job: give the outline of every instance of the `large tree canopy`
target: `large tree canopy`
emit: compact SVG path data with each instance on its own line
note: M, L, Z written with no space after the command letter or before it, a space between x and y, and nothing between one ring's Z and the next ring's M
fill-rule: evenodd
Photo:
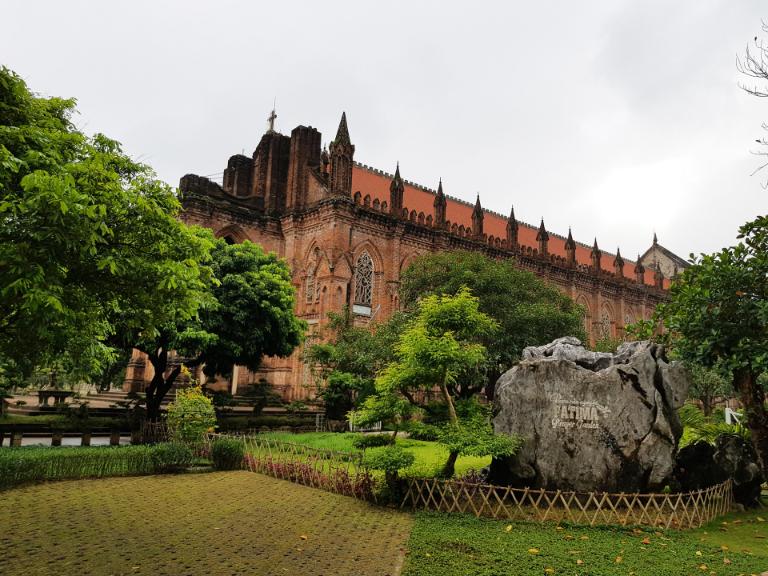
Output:
M687 360L706 366L718 366L733 375L733 387L738 393L746 411L748 426L763 469L768 478L768 412L765 405L765 391L758 380L768 369L768 216L762 216L740 228L739 243L714 254L701 256L693 260L693 265L686 269L670 289L670 301L660 307L659 311L673 337L675 349Z
M254 371L260 366L263 356L288 356L301 341L307 325L294 316L294 290L287 264L273 253L265 253L259 246L248 241L231 245L219 239L211 253L214 282L203 307L195 318L167 324L156 331L141 336L135 343L136 347L146 353L154 369L154 376L147 389L147 408L149 419L157 419L163 397L172 387L181 370L181 364L172 362L171 351L176 351L188 366L204 365L205 375L228 374L236 363Z
M413 308L420 298L430 294L455 294L466 285L479 300L479 309L497 321L500 327L497 333L483 341L488 351L488 362L485 366L486 374L467 374L462 380L465 386L457 391L463 396L468 396L487 380L494 383L499 374L517 362L526 346L540 345L566 335L584 337L580 307L569 298L531 273L517 268L512 260L495 260L481 253L465 251L454 251L425 255L418 258L404 271L401 281L401 302L408 309Z
M76 129L70 119L76 108L73 100L39 97L30 92L23 80L4 67L0 71L0 357L6 367L27 374L37 365L68 356L74 369L84 373L96 371L112 359L114 348L126 346L134 333L151 334L166 324L193 318L208 289L212 276L206 262L212 243L211 233L188 227L176 219L180 206L172 189L156 179L149 167L135 162L122 153L119 144L102 135L88 137Z

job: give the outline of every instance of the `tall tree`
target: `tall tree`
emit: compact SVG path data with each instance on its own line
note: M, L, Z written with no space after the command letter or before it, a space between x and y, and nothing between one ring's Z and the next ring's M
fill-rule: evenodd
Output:
M0 357L5 367L27 375L38 365L65 357L71 366L82 374L95 373L115 359L115 347L123 349L125 336L140 332L148 334L169 323L193 319L211 281L211 272L205 263L213 241L210 233L190 228L176 219L180 205L172 189L156 179L150 167L134 162L122 152L118 143L100 134L90 138L76 129L70 119L75 110L74 100L39 97L30 92L23 80L6 68L0 68Z
M479 310L491 317L499 324L500 328L492 337L486 337L483 341L488 353L486 362L471 369L460 382L455 392L462 397L469 397L487 383L495 383L501 373L517 362L526 346L540 345L566 335L585 338L580 307L571 299L529 272L518 269L511 260L495 260L481 253L465 251L454 251L425 255L417 259L404 271L401 281L401 301L407 309L413 309L421 298L430 294L455 294L466 285L479 300Z
M295 293L287 264L273 253L265 253L259 246L248 241L231 245L219 239L211 253L214 283L197 317L186 321L167 324L155 332L141 335L135 343L136 348L146 353L154 369L154 375L146 391L148 419L159 418L161 401L174 384L182 369L182 362L174 362L173 351L180 356L184 364L190 367L203 365L205 375L229 374L236 363L254 371L260 366L263 355L287 357L301 341L307 325L293 314Z
M659 311L674 339L675 348L684 359L706 366L718 364L724 370L732 374L732 384L745 409L748 427L764 473L768 478L768 411L765 404L765 390L758 378L768 371L768 216L762 216L740 227L739 244L710 255L700 255L670 288L670 301L660 307Z
M737 58L736 66L739 72L754 80L747 83L739 83L740 88L749 94L761 98L768 98L768 45L760 36L755 36L753 42L747 45L744 55ZM768 138L762 137L755 140L762 148L753 153L765 160L754 170L753 175L766 167L768 163L765 159L768 155L765 147L768 147ZM768 34L768 24L763 22L762 31ZM768 123L762 122L762 130L768 130Z

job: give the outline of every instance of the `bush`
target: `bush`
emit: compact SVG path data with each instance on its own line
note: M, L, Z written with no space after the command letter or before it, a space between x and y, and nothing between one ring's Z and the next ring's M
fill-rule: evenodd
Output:
M192 452L186 447L170 447L166 444L151 445L110 447L25 447L0 449L0 489L8 489L22 484L56 480L136 475L147 475L179 469L189 464L192 458Z
M392 437L387 434L371 434L367 435L362 435L355 438L352 443L354 447L360 450L384 446L392 444Z
M414 440L429 441L437 441L439 437L439 429L437 426L416 421L409 423L407 428L410 438Z
M235 416L231 417L221 418L219 422L219 430L223 432L226 431L240 431L252 429L269 428L314 428L315 424L315 420L314 416L268 415L270 416L246 417Z
M415 456L397 445L377 448L366 451L363 464L369 468L376 470L382 470L387 474L396 476L399 470L406 468L412 465L415 460Z
M161 474L178 472L191 465L194 459L194 454L189 446L176 442L164 443L155 445L151 455L155 473Z
M213 431L216 423L216 414L211 399L204 395L200 387L192 387L177 390L175 399L168 407L167 420L172 437L175 441L195 445L202 443L206 433Z
M245 453L244 446L242 441L234 438L228 438L222 437L214 440L211 449L211 457L214 467L219 470L234 470L242 468Z

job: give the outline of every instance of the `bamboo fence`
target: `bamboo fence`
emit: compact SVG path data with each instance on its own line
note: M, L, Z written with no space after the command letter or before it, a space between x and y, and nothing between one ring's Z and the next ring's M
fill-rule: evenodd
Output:
M255 435L226 435L231 438L237 438L243 441L245 449L244 467L253 472L257 472L312 487L365 500L374 500L374 480L370 472L362 463L362 454L313 448L305 445L275 440Z
M471 513L475 515L507 520L524 520L542 522L567 522L592 525L646 525L668 529L682 529L697 528L730 511L733 501L731 480L706 489L685 493L661 494L548 491L541 489L522 489L464 482L432 479L409 479L407 491L400 507L446 512Z

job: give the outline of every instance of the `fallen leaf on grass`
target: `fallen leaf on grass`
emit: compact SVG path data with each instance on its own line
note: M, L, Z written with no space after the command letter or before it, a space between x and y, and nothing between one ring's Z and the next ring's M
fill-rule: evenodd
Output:
M507 525L505 529L506 532L510 532L512 529L512 525Z
M623 557L619 555L615 559L615 563L618 564L622 562L623 561Z
M696 550L695 555L699 557L703 556L703 553L701 551L697 551Z
M700 570L704 571L708 570L708 568L706 564L701 564L699 567Z
M574 536L570 535L565 535L564 538L566 540L574 540Z
M535 555L535 554L539 554L539 549L535 548L529 548L528 551L528 553Z
M554 574L555 572L554 568L550 567L546 567L544 570L545 574Z
M764 518L763 518L759 516L756 517L757 522L765 522Z
M731 560L727 558L724 558L723 560L723 564L728 565L732 564Z
M557 531L561 531L565 529L561 526L557 526L555 528Z
M649 538L647 537L640 542L645 545L649 545L651 543Z
M582 536L581 535L580 540L587 540L590 538L587 536Z
M584 563L584 561L580 559L577 559L576 562L577 565L583 565Z
M302 540L306 540L309 538L305 535L300 535L300 539Z

